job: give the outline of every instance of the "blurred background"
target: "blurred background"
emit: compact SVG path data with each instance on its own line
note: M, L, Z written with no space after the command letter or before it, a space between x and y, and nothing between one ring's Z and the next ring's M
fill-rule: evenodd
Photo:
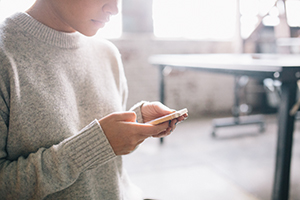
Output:
M204 72L198 73L186 70L168 70L166 74L165 85L166 89L165 104L174 109L189 108L189 119L178 126L173 135L167 138L163 144L159 143L157 139L150 139L144 142L138 150L130 155L124 157L125 165L134 182L144 190L147 197L165 200L214 200L235 199L239 200L258 199L270 199L274 173L277 126L277 96L269 91L266 83L249 78L244 79L243 87L239 95L241 105L247 105L247 109L241 110L243 115L257 113L265 115L267 124L266 130L263 134L259 132L257 126L224 128L216 139L211 137L211 122L214 117L232 116L232 107L234 103L234 77L230 75L214 74ZM155 101L159 100L159 69L148 62L149 56L156 54L192 54L215 53L272 53L296 54L300 53L300 0L159 0L122 0L119 15L113 17L104 29L99 30L96 38L106 38L114 43L120 49L128 82L129 90L128 108L142 100ZM290 199L300 199L300 192L296 190L300 185L299 161L300 155L298 126L295 127L293 154ZM33 4L35 0L0 0L0 21L17 11L24 11Z
M123 0L118 16L114 16L104 29L101 29L95 37L105 37L112 41L119 49L122 55L128 81L130 93L128 103L128 108L140 100L159 100L159 82L158 69L148 63L148 57L154 54L160 54L169 53L174 54L181 53L185 54L192 53L270 53L287 52L298 53L300 42L285 39L294 39L299 37L300 14L299 10L300 4L299 0L209 0ZM190 116L200 117L204 115L225 114L230 114L233 101L233 91L234 77L226 75L220 75L205 73L196 73L188 71L171 71L166 81L167 92L165 103L176 110L185 107L190 109ZM266 112L265 92L262 87L262 83L258 83L254 80L249 80L242 102L251 105L254 111L264 109ZM35 0L0 0L0 21L15 11L26 10Z

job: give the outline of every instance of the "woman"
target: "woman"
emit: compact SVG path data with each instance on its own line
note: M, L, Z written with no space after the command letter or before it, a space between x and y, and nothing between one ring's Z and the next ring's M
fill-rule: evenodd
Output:
M172 110L157 102L141 102L137 104L129 111L125 111L127 95L127 85L119 52L114 45L105 40L95 40L87 36L92 36L109 21L110 16L118 13L118 0L37 0L31 8L24 13L17 13L6 19L0 28L0 162L0 199L92 199L115 200L124 199L133 200L142 198L135 188L130 182L123 169L121 156L129 153L148 137L165 137L175 128L175 122L183 120L185 116L155 126L143 123L172 112Z

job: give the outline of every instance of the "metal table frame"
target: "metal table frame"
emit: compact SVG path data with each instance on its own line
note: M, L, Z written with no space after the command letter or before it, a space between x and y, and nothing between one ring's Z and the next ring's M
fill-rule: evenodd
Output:
M272 195L272 200L288 200L289 196L290 169L291 161L293 136L295 116L291 116L289 113L296 101L297 83L298 79L300 79L300 59L298 55L258 54L178 54L153 55L149 59L149 61L152 65L159 66L160 73L160 99L164 104L165 94L164 74L163 71L168 66L177 69L185 69L217 73L236 75L240 76L244 75L258 79L263 79L268 78L277 79L282 82L282 87L281 102L278 111L278 131L276 160L275 171Z
M240 99L238 94L240 89L239 80L241 76L235 76L234 91L234 104L232 108L232 117L222 118L213 119L212 124L212 131L211 133L213 137L216 137L216 129L223 127L237 126L248 125L258 124L260 128L259 131L261 133L265 131L265 123L264 116L260 114L258 115L251 115L241 116L240 105Z

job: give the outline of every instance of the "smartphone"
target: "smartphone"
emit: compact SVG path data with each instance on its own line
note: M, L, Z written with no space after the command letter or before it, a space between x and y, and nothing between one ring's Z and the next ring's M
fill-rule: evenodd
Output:
M179 117L183 115L188 113L188 111L185 107L184 109L182 109L178 111L176 111L170 114L157 118L151 121L145 123L156 125L157 124L158 124L174 119Z

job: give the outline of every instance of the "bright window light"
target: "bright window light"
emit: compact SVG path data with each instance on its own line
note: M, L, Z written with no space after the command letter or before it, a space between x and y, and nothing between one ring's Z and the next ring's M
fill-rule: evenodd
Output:
M288 24L293 27L300 27L300 11L299 13L300 7L300 1L298 0L288 0L284 3L286 3L287 19Z
M11 15L16 12L23 12L27 10L27 9L31 7L35 1L36 0L0 0L0 22L1 22L7 17ZM121 36L122 32L122 17L121 10L120 10L119 14L111 17L111 18L110 22L106 24L104 28L100 29L98 32L94 37L109 38L117 38ZM119 9L121 9L121 5L120 7L119 5Z
M236 30L236 8L236 0L153 0L153 10L154 32L154 36L162 38L177 38L198 39L227 40L231 39L235 36Z
M105 27L100 29L94 37L99 38L105 38L110 39L117 38L121 37L122 33L122 15L121 8L119 8L119 13L116 15L111 17L109 22L105 24Z
M263 19L263 24L267 26L275 26L279 24L279 10L275 5L277 0L239 0L241 18L240 16L241 36L243 38L248 38L255 29L260 22L260 17L258 16L265 16Z
M36 1L34 0L0 0L0 22L1 22L7 17L11 15L16 12L25 11Z
M266 26L275 26L279 25L280 21L279 14L279 10L275 5L270 11L268 15L263 18L263 24Z

